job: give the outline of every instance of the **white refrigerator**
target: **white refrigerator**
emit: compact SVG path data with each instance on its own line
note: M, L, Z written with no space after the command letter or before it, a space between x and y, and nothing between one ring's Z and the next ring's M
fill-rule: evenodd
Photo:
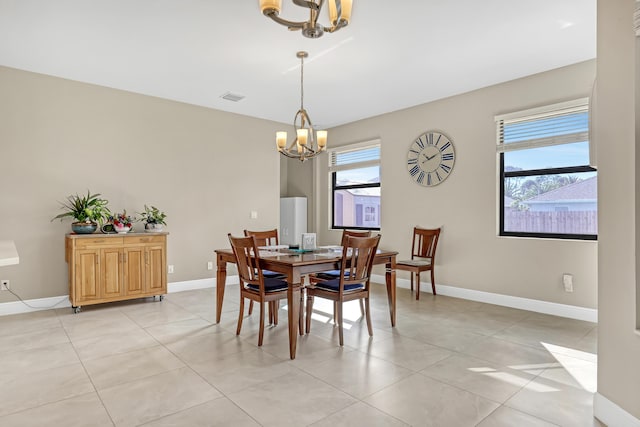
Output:
M296 245L301 245L302 234L307 232L307 197L286 197L280 199L280 217L279 244Z

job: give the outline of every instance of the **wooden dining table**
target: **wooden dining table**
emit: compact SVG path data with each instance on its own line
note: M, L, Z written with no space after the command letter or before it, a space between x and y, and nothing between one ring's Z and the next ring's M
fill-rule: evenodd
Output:
M303 334L300 313L300 306L302 277L311 273L317 273L340 268L341 252L326 250L305 253L261 252L260 256L261 268L285 274L289 285L287 294L290 358L295 360L298 330ZM374 264L384 264L386 268L385 277L391 325L395 327L396 319L396 257L398 252L379 249L374 259ZM236 263L235 257L231 249L215 249L217 261L216 298L216 323L220 323L224 296L227 272L227 263Z

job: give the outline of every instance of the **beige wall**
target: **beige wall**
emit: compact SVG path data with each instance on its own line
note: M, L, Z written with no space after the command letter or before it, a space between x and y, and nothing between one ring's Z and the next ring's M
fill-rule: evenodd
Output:
M636 184L636 170L639 163L636 152L634 90L635 72L633 20L634 0L599 0L598 4L597 79L597 113L594 126L598 152L599 180L599 279L598 378L598 393L640 420L640 335L634 332L636 324L638 281L636 265L638 255L636 251L638 236L636 202L638 196Z
M331 129L329 134L331 147L380 138L382 142L382 208L381 219L382 247L401 251L403 258L409 255L413 225L444 226L437 262L436 283L477 290L591 308L597 308L597 242L509 238L497 237L496 131L494 119L495 115L582 97L590 96L595 76L595 60L548 72ZM454 140L456 151L456 166L448 180L435 188L424 188L412 182L406 169L406 153L412 141L423 132L432 129L441 130ZM329 231L327 156L322 156L317 161L318 226L319 240L322 244L339 242L340 232ZM565 293L561 283L562 273L574 274L575 293ZM289 168L289 180L307 180L312 168L296 172Z
M2 279L10 279L12 288L25 299L67 295L67 275L64 257L64 234L70 231L70 221L51 223L50 219L60 212L58 202L71 193L99 192L108 199L113 210L139 211L145 203L159 207L168 214L168 263L175 265L175 274L167 276L170 282L213 277L213 271L207 271L207 261L214 260L213 249L228 246L227 233L241 234L244 228L269 228L278 226L280 183L280 159L270 138L281 125L276 123L71 81L0 67L0 172L0 239L15 240L20 257L19 266L4 267L0 273ZM13 301L13 296L3 293L0 302ZM258 219L250 220L250 210L258 210Z

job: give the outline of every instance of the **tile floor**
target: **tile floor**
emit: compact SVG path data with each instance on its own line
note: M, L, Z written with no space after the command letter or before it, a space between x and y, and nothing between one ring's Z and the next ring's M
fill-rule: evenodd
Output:
M258 311L245 319L240 337L235 336L238 308L238 285L227 288L222 323L214 324L214 289L171 293L161 302L145 300L88 307L75 316L69 308L0 317L0 426L22 426L326 426L602 426L592 417L592 400L596 387L596 324L424 293L417 303L408 290L398 289L398 326L390 328L385 288L374 284L372 303L374 336L370 338L356 302L347 304L345 346L339 348L337 330L331 323L331 304L317 298L311 333L299 339L297 358L289 361L285 307L280 310L280 325L266 329L263 348L257 348Z

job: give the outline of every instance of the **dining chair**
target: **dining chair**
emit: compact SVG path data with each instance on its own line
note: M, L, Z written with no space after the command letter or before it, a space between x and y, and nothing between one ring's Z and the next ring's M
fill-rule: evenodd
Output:
M323 280L332 280L338 278L340 275L340 270L331 270L323 272L314 274L309 276L310 283L316 283ZM341 242L341 246L344 247L347 237L371 237L371 230L361 231L350 230L344 229L342 235ZM334 322L337 322L337 302L334 301ZM363 316L365 315L363 300L360 300L360 309Z
M254 236L242 237L234 237L230 234L227 235L231 244L236 261L240 282L240 308L236 335L240 335L244 313L244 302L245 298L260 304L260 320L258 346L262 346L264 331L264 307L265 303L277 302L281 299L286 299L288 286L287 281L280 278L268 278L264 276L263 270L259 268L260 263L260 259L257 242Z
M396 270L402 270L411 272L411 290L413 293L414 285L414 275L416 282L416 300L419 300L420 288L420 273L424 271L431 271L431 282L433 295L436 295L435 280L435 256L441 228L429 229L414 227L411 260L399 260L396 264Z
M278 230L276 229L260 231L252 231L244 229L244 233L245 237L252 236L256 237L257 246L273 246L279 244L278 234ZM278 325L278 319L279 301L272 301L269 306L269 322ZM265 278L275 278L284 279L286 275L268 270L263 270L263 274ZM251 316L253 309L253 301L250 301L248 313Z
M373 335L371 321L369 300L370 290L370 279L373 263L381 235L373 237L347 237L343 243L342 256L340 263L340 273L338 277L330 280L324 280L311 284L307 288L306 327L306 333L310 332L312 314L314 298L318 297L328 299L337 303L337 322L339 329L339 337L340 345L344 346L343 329L343 302L355 300L364 300L365 315L369 336Z

